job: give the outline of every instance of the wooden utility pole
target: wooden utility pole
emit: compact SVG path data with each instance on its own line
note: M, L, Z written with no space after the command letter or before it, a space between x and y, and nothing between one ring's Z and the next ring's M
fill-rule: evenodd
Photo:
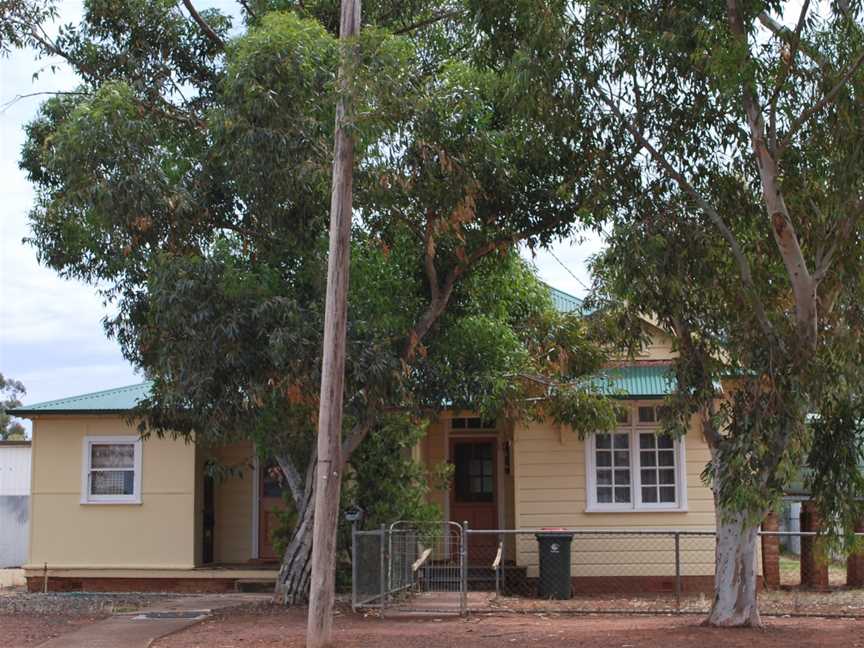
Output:
M361 0L341 0L340 37L342 49L338 78L339 96L336 110L334 156L330 216L329 251L319 415L310 599L307 622L307 648L321 648L331 643L335 580L335 554L341 482L341 436L343 412L343 401L352 206L352 178L354 163L354 141L345 124L352 111L353 46L345 42L360 33Z

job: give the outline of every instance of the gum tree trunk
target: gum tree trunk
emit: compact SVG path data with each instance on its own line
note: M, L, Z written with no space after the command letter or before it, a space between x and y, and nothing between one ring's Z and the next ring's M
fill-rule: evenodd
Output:
M285 605L302 605L308 603L309 595L313 538L312 534L314 518L314 494L310 495L298 516L298 523L293 536L285 550L274 590L274 599L278 602Z
M717 540L715 558L715 591L713 604L705 623L705 625L731 627L758 627L762 625L757 603L757 574L758 526L749 526L745 516L737 512L724 510L717 505Z

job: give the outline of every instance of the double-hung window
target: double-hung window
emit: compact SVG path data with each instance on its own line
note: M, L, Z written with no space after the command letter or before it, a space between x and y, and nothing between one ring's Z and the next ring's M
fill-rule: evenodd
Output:
M628 409L613 432L593 435L586 444L586 459L588 502L588 511L686 510L686 479L684 469L684 441L658 432L659 409L652 405L639 405Z
M82 493L81 502L88 504L100 503L111 504L136 504L141 502L141 440L136 436L106 437L85 437L83 452Z

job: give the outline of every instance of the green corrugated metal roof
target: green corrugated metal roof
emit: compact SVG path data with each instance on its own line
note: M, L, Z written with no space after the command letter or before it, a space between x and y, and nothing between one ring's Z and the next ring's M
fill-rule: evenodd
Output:
M11 415L20 416L44 414L106 413L121 413L133 409L136 404L148 396L151 384L149 381L138 384L24 406L9 411ZM627 366L605 369L591 378L591 382L600 392L613 396L636 398L662 398L675 390L675 379L670 365L660 364Z
M583 301L575 296L552 287L550 287L550 293L554 307L559 311L564 313L568 313L581 310L583 305Z
M662 398L674 392L677 384L671 364L641 364L604 369L591 378L591 383L604 394L615 396L634 398Z
M119 413L128 411L149 395L151 383L146 381L138 384L24 406L8 411L14 416L24 416L40 414L83 413ZM666 396L675 389L674 376L669 365L636 365L605 369L590 380L601 392L615 396L658 398ZM581 299L565 292L549 287L553 304L560 312L572 312L582 310L583 303Z
M24 416L40 414L83 413L118 413L130 410L140 401L149 395L151 383L147 381L138 384L111 389L30 405L24 405L8 412L16 416Z

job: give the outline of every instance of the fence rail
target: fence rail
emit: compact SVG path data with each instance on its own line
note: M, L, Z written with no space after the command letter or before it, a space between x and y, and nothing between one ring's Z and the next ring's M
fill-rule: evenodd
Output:
M623 530L591 529L476 529L453 523L419 524L400 522L386 528L354 532L353 599L354 608L373 607L385 612L394 611L466 614L470 612L513 611L668 613L708 612L713 595L716 534L712 531L657 529ZM836 562L817 563L819 540L815 532L769 531L759 533L764 555L758 566L761 581L760 606L765 614L804 614L864 617L864 581L864 555L850 558L847 584L847 567ZM809 552L806 558L780 553L780 538L794 538ZM826 577L810 588L800 574L812 578L814 571L823 570Z

